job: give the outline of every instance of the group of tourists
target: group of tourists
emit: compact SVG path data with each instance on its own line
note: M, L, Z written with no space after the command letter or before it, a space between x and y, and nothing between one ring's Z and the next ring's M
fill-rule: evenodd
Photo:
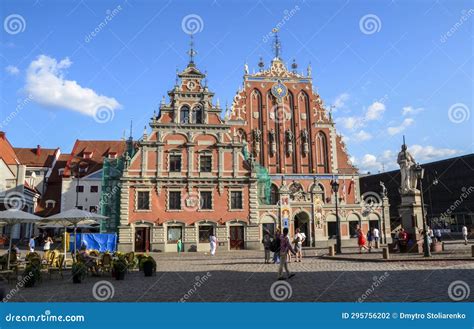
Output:
M284 228L282 233L279 227L277 228L274 236L272 237L268 231L264 234L262 241L264 248L265 264L269 264L271 261L275 264L279 264L278 277L279 281L285 279L282 275L284 269L286 273L286 279L290 278L294 276L288 269L288 262L291 262L293 256L295 256L295 262L301 262L303 257L302 246L306 239L306 235L298 227L295 231L294 239L290 239L288 228ZM273 253L273 257L271 257L271 253Z
M362 253L362 249L368 250L368 252L372 252L372 248L378 248L379 246L380 233L378 228L374 227L371 227L367 233L367 235L366 236L361 228L357 228L358 243L359 249L359 253Z

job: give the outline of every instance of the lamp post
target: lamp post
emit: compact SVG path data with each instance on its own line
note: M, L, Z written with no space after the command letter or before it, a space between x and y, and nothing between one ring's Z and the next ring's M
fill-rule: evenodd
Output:
M337 195L339 187L339 182L338 184L337 180L332 180L331 183L332 191L334 192L335 196L335 201L336 219L336 223L337 227L336 232L336 254L342 254L341 245L340 224L340 220L338 214L338 195Z
M427 224L426 222L424 204L423 189L422 182L424 175L424 168L421 167L418 163L415 168L416 177L419 182L421 199L422 209L421 208L422 214L423 227L424 247L424 257L431 257L431 255L428 240Z
M384 200L387 196L387 190L383 182L381 181L380 180L380 185L382 189L382 198L381 202L382 210L382 222L380 226L379 225L380 237L380 242L384 244L387 244L385 231L386 230L385 217L385 211ZM383 242L382 240L383 237Z

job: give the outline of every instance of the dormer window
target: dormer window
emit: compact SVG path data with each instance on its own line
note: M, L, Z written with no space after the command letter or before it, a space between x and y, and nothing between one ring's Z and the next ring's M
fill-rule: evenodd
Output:
M180 123L184 124L189 123L189 113L190 111L188 106L182 106L180 110Z
M117 157L117 153L115 152L111 152L108 154L108 158L111 159L116 159Z
M84 152L83 154L83 158L86 159L91 159L92 157L92 152Z
M46 209L50 209L54 208L54 207L56 203L56 201L54 200L47 200L45 204L46 205Z

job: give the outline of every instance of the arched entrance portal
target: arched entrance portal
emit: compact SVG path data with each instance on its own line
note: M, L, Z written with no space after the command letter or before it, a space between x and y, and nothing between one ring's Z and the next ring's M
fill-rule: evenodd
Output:
M294 217L294 226L295 232L298 227L300 230L300 232L304 233L306 237L305 241L303 242L303 246L310 246L310 228L309 230L310 220L309 215L305 212L298 212Z

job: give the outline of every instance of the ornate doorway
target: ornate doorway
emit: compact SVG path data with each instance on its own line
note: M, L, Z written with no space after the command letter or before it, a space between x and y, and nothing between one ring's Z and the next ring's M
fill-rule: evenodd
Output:
M244 227L242 226L231 226L229 227L230 233L230 249L233 250L243 250L244 248Z
M303 242L303 246L310 246L310 234L309 225L310 221L309 216L306 212L298 212L294 217L294 224L295 232L297 228L299 228L301 233L304 233L306 237L305 241Z

